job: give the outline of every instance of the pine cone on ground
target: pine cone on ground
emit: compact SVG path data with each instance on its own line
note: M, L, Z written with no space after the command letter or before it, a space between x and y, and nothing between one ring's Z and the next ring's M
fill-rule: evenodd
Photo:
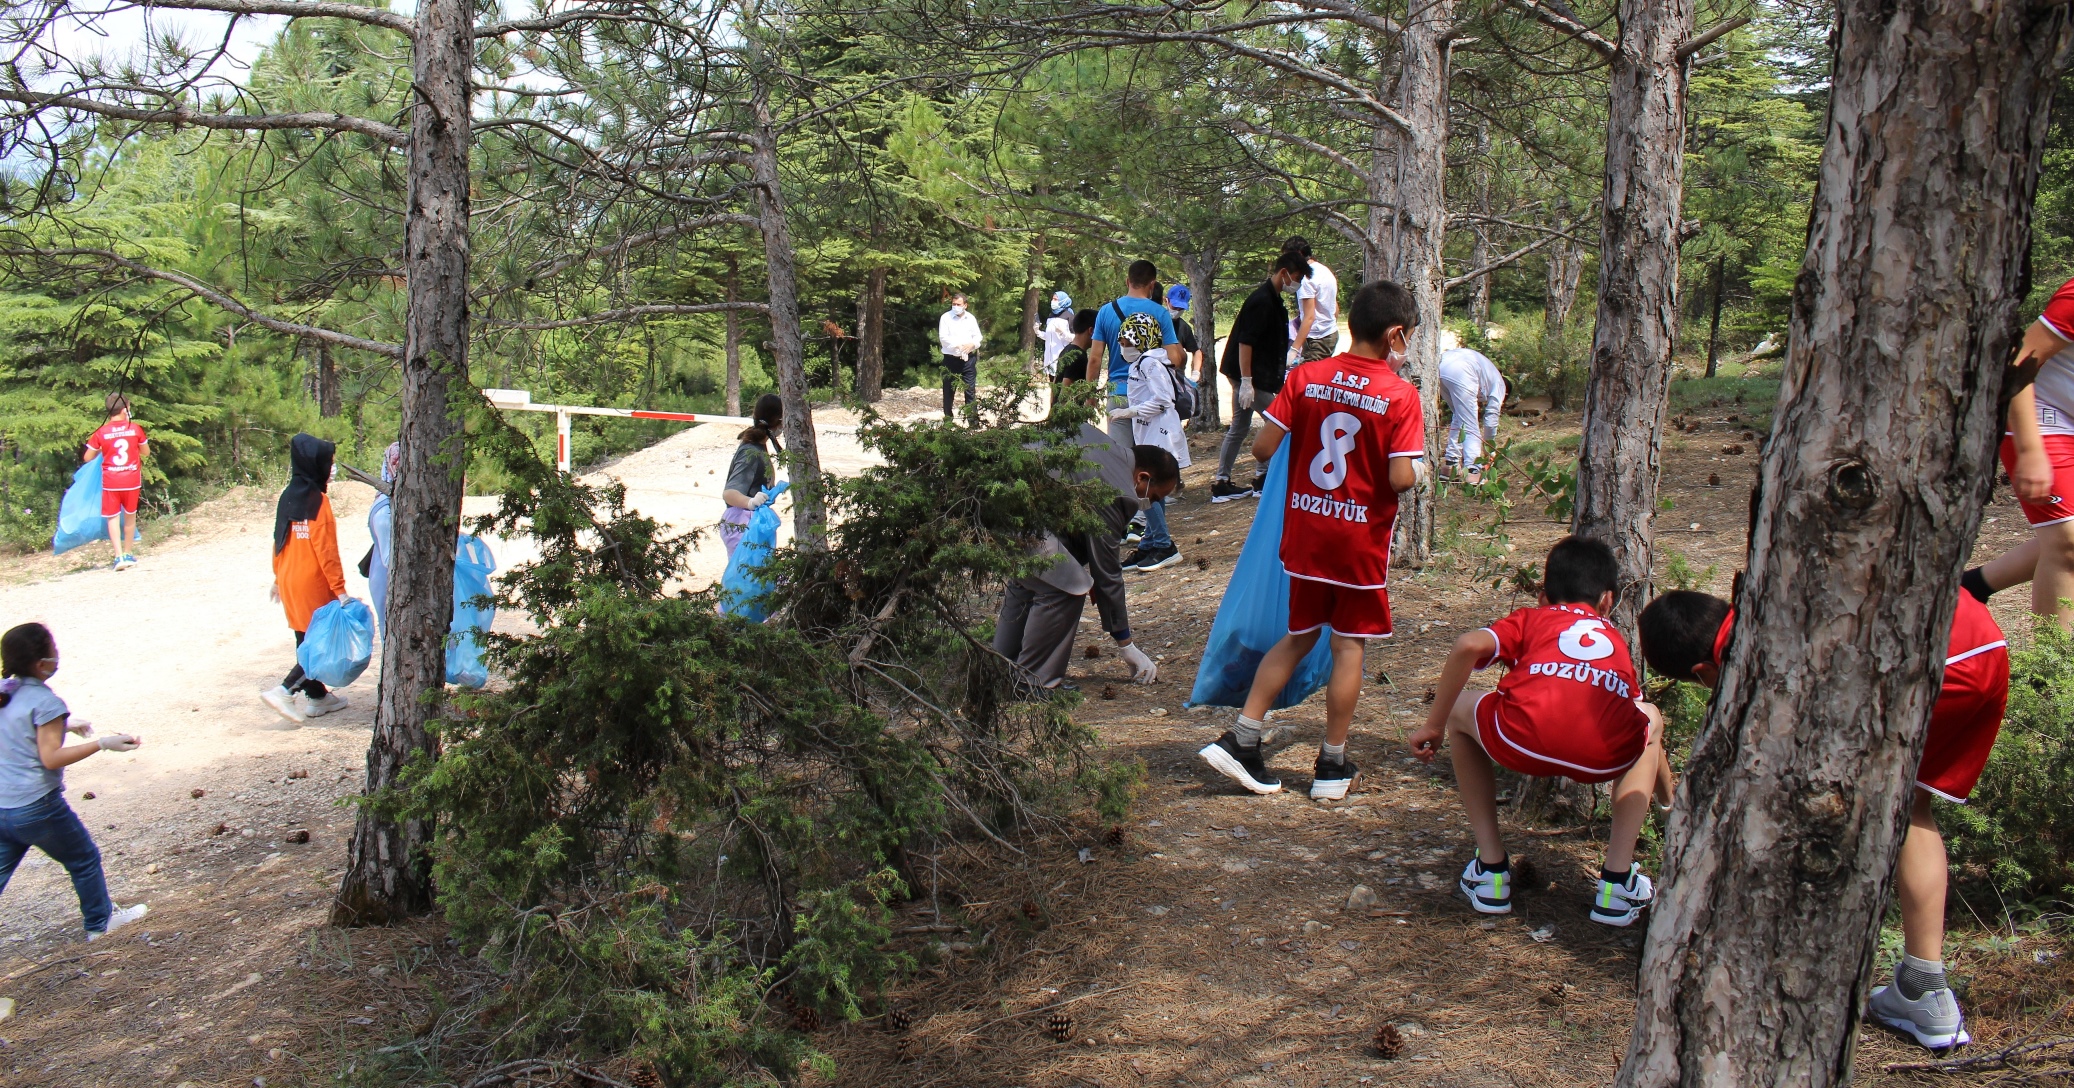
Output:
M1372 1042L1380 1056L1385 1059L1394 1059L1402 1055L1405 1046L1403 1036L1394 1025L1385 1023L1376 1030Z
M652 1064L644 1063L633 1071L630 1078L630 1083L636 1088L663 1088L663 1082Z
M1084 658L1089 659L1096 659L1102 656L1101 650L1098 645L1090 644L1085 647L1083 651Z
M1058 1042L1066 1042L1071 1038L1074 1027L1074 1022L1070 1016L1062 1012L1052 1014L1049 1019L1047 1029L1050 1035Z
M795 1025L800 1032L809 1034L819 1031L821 1026L821 1019L817 1009L809 1006L802 1006L797 1008L794 1015Z
M1025 901L1022 906L1022 912L1025 918L1032 922L1039 922L1042 917L1042 912L1038 904L1033 901Z
M1101 692L1101 698L1105 700L1114 700L1118 697L1114 686L1105 684Z
M1210 564L1207 558L1199 557L1196 561L1196 566L1199 571L1209 571Z
M1105 834L1105 841L1107 845L1114 847L1123 845L1126 838L1125 830L1121 825L1108 828Z
M884 1023L887 1030L894 1032L904 1032L912 1026L913 1018L909 1011L895 1008L886 1014Z
M911 1038L903 1037L895 1041L893 1057L895 1062L904 1064L914 1061L917 1056L914 1042Z

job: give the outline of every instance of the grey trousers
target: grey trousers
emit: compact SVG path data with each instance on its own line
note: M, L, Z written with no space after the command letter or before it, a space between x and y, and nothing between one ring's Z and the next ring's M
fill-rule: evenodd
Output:
M1215 478L1229 482L1238 455L1246 445L1252 426L1255 409L1236 407L1236 386L1234 385L1233 405L1229 425L1220 447L1219 466ZM1264 396L1256 390L1256 398Z
M1017 665L1020 678L1037 687L1052 688L1065 678L1071 659L1075 637L1086 599L1084 595L1069 594L1036 579L1014 579L1007 583L993 643L994 650Z

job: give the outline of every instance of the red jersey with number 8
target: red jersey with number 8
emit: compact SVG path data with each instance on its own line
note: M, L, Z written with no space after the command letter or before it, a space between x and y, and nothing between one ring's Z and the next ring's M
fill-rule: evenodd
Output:
M1503 763L1508 755L1523 756L1531 763L1552 764L1577 781L1602 780L1631 766L1646 746L1648 719L1634 701L1640 696L1639 682L1626 645L1619 633L1587 604L1567 603L1519 609L1486 628L1498 644L1494 655L1476 665L1479 670L1499 661L1511 666L1491 696L1500 750L1488 753Z
M103 491L140 490L142 480L141 466L143 446L146 440L145 432L132 421L110 421L94 432L87 442L88 448L101 451Z
M1389 482L1388 466L1395 457L1424 457L1425 445L1423 413L1417 389L1394 373L1386 361L1347 353L1299 365L1288 373L1282 389L1262 414L1289 433L1287 495L1280 555L1290 576L1359 589L1384 588L1399 495Z

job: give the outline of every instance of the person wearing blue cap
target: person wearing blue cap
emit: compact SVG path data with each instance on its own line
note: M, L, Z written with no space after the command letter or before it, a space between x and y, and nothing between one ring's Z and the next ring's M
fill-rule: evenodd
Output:
M1051 296L1049 317L1035 329L1036 334L1044 343L1044 371L1047 376L1056 377L1058 357L1075 338L1072 327L1074 315L1072 298L1065 290L1058 290Z
M1200 384L1203 358L1199 340L1186 316L1192 301L1192 292L1186 285L1176 284L1166 291L1166 302L1171 314L1176 338L1183 351L1183 374Z

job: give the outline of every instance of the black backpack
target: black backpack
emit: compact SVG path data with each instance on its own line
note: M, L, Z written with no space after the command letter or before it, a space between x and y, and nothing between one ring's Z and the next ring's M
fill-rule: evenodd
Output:
M1184 421L1195 418L1197 409L1195 385L1186 378L1179 367L1167 362L1162 358L1161 362L1168 370L1174 391L1174 406L1178 417ZM1142 313L1135 313L1127 316L1121 309L1120 300L1113 300L1109 305L1119 320L1119 353L1123 345L1124 328L1128 322L1143 318L1156 326L1156 320ZM1137 348L1143 354L1150 354L1149 350ZM1139 360L1126 358L1126 361L1135 363ZM1158 350L1160 346L1156 345L1152 350Z

